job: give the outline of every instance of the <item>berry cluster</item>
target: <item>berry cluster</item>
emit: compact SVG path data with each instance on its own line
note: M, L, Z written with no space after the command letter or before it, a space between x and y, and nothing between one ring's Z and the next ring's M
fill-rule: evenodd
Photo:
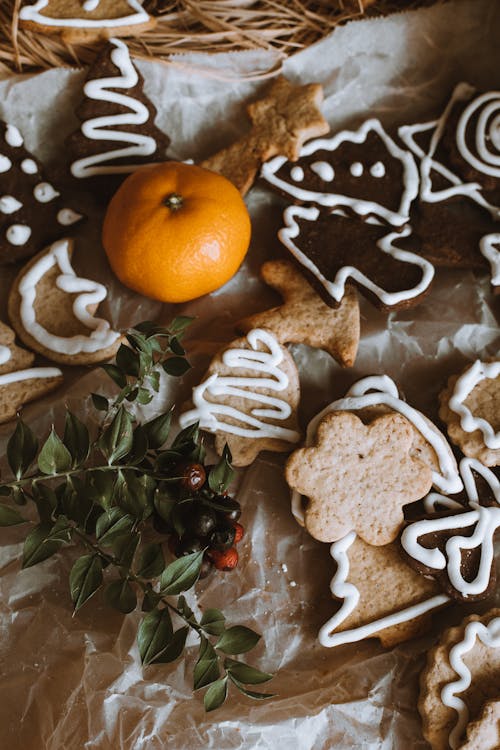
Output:
M238 553L235 545L241 540L244 534L244 528L239 522L241 511L240 503L229 495L225 487L227 483L219 481L222 463L215 466L205 466L198 460L186 460L173 467L168 488L170 500L167 518L164 512L160 515L156 513L154 519L155 528L161 533L168 534L168 543L170 551L177 557L205 550L200 577L205 577L215 568L222 571L231 571L238 565Z

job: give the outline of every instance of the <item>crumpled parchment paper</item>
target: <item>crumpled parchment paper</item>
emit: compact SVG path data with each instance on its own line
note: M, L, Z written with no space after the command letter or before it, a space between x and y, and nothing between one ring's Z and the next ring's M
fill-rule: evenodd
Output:
M237 571L203 580L190 606L221 606L232 623L247 624L265 635L247 661L278 675L266 687L279 695L269 702L254 703L236 694L217 713L205 715L200 697L191 695L192 671L197 648L176 664L141 668L135 639L140 613L124 616L109 610L98 595L72 619L67 577L76 552L71 549L31 569L20 571L22 528L0 531L0 747L10 750L118 750L257 748L295 747L305 750L424 747L416 705L418 678L426 650L443 625L461 620L466 608L455 607L436 616L433 634L386 652L375 640L329 650L316 643L316 633L337 608L328 591L333 568L328 546L314 541L293 521L282 471L285 458L266 454L238 476L246 536L239 546L241 561ZM369 114L393 125L429 116L461 79L484 88L500 83L495 33L500 19L500 6L487 0L457 1L374 21L354 22L285 62L283 72L296 82L321 81L325 91L324 113L334 129L355 124ZM435 417L437 394L447 377L472 358L496 355L499 347L499 300L491 297L487 277L455 271L439 271L431 293L415 310L385 314L362 301L362 339L355 368L343 371L326 353L301 346L291 348L302 374L302 424L364 374L385 373L396 379L411 404ZM194 368L181 382L168 379L154 408L184 401L220 345L234 338L234 321L279 300L256 277L261 262L282 252L275 235L281 223L279 201L261 184L247 198L253 221L252 247L238 275L217 293L184 306L161 306L125 290L109 272L99 240L102 215L85 197L82 202L91 219L78 233L75 260L76 269L108 284L110 294L102 310L121 328L158 314L166 321L176 314L197 315L186 340ZM157 124L172 136L171 155L200 160L248 129L243 103L266 86L254 74L276 71L280 62L267 51L214 56L189 55L173 58L171 65L140 61L148 92L159 110ZM35 77L16 76L0 83L0 115L18 125L35 153L56 172L64 153L62 138L77 125L72 106L79 100L83 71L53 70ZM60 426L65 402L78 413L91 414L88 392L110 387L99 371L80 368L67 374L66 389L24 409L24 417L41 437L53 422ZM0 275L0 316L5 316L6 291L15 271L2 268ZM12 426L0 428L1 456Z

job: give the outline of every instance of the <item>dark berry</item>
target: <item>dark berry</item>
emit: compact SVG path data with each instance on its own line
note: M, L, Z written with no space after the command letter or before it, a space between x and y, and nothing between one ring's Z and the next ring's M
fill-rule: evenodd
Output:
M179 557L203 550L205 546L201 540L197 538L191 537L183 537L177 546L176 552L176 556Z
M164 520L160 515L155 512L152 517L152 523L153 527L158 533L163 534L167 534L171 533L172 529L171 525Z
M202 561L199 578L202 579L207 577L212 571L214 566L213 564L207 555L205 555Z
M221 495L217 495L214 500L218 507L219 512L223 513L228 520L237 521L241 515L241 507L239 502L229 496Z
M213 564L218 570L227 571L233 570L238 565L238 553L234 546L224 551L220 551L215 549L208 549L207 554L213 563Z
M204 537L209 536L216 526L216 514L211 508L204 506L194 512L189 522L189 531L196 537Z
M231 547L234 543L236 532L234 527L231 523L223 522L224 523L219 523L210 537L210 547L220 551L224 551Z
M196 492L202 488L206 480L206 472L204 466L198 463L186 463L178 467L179 472L179 476L181 476L180 483L183 488L190 492Z
M239 542L243 538L244 534L244 528L240 523L236 522L232 522L232 525L235 530L235 534L234 541L235 544Z

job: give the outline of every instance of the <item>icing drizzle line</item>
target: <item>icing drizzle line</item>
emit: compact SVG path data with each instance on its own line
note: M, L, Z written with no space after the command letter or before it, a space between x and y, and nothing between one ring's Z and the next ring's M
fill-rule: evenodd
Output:
M128 89L134 87L139 80L137 71L132 63L127 46L120 39L113 38L109 41L115 48L111 53L111 60L121 73L117 76L87 81L84 87L84 93L90 99L113 103L125 107L130 111L123 113L98 117L85 121L80 128L82 133L87 139L129 143L130 145L81 158L71 164L71 173L78 179L100 174L114 174L131 172L138 168L138 164L105 165L104 163L118 159L141 156L149 156L155 152L157 145L155 139L141 133L132 133L115 129L122 125L142 125L149 119L150 113L143 103L124 93L119 93L108 89Z
M116 27L134 25L146 22L150 20L150 16L146 13L137 0L127 0L129 7L134 12L121 17L112 19L70 18L61 18L48 16L40 12L49 4L49 0L39 0L34 5L24 6L20 11L19 18L23 20L33 21L47 26L68 27L87 27L91 28L104 27ZM89 12L93 11L99 3L86 1L82 9ZM89 5L86 9L85 5Z
M286 208L283 215L285 226L277 232L279 239L304 267L308 269L320 282L333 299L340 303L345 292L345 285L350 277L375 294L384 304L389 306L417 297L426 291L433 279L435 270L432 264L420 256L408 251L397 248L393 242L411 235L411 227L406 227L400 232L392 232L381 238L376 244L382 252L392 256L398 260L418 266L422 272L422 279L413 288L396 292L388 292L377 285L363 273L353 266L344 266L338 270L333 281L326 278L319 269L300 249L293 240L300 236L300 229L296 217L314 221L319 217L319 209L315 207L304 207L291 205Z
M39 367L11 372L0 376L0 387L2 387L14 383L28 380L43 379L62 377L63 373L60 369L53 367Z
M458 679L445 685L441 692L441 699L444 705L455 710L458 715L457 720L449 736L450 747L454 750L458 748L469 717L469 711L464 701L457 696L470 686L472 678L471 672L462 659L473 648L477 637L487 648L500 648L500 617L492 619L486 627L482 622L475 621L469 622L465 629L463 639L452 647L449 653L449 663L458 676Z
M0 365L4 365L6 363L11 359L12 355L12 353L9 347L2 345L0 345Z
M491 424L486 420L480 417L474 416L464 402L478 384L485 379L497 379L500 375L500 361L490 363L486 363L476 360L472 366L458 378L452 395L449 401L449 408L460 417L460 425L465 432L470 433L480 429L483 436L484 442L487 447L494 450L500 448L500 432L495 432Z
M256 389L266 389L277 392L285 391L289 383L289 377L279 366L283 360L283 352L275 337L267 331L260 329L253 329L246 336L251 349L230 348L223 353L222 360L223 364L235 370L242 369L264 374L269 377L222 376L215 373L193 389L193 402L195 408L181 415L180 424L183 428L199 420L200 427L212 432L220 431L247 438L273 438L295 443L301 438L299 432L265 421L261 418L284 421L291 415L291 405L282 399L256 392ZM264 408L252 408L248 414L230 405L205 400L205 393L214 396L231 396L262 404ZM243 427L224 421L225 416L249 426ZM263 343L268 351L258 351L258 343Z
M108 321L95 317L88 312L87 307L97 305L107 297L107 289L97 282L77 276L71 264L69 252L69 240L64 239L52 244L46 253L24 274L19 283L18 290L21 297L20 312L21 322L27 333L46 349L68 355L97 352L112 345L121 334L111 329ZM62 273L56 279L56 286L67 294L78 294L73 303L73 314L82 324L92 331L89 336L79 334L71 337L63 337L50 333L37 321L34 306L37 284L54 266L58 266Z

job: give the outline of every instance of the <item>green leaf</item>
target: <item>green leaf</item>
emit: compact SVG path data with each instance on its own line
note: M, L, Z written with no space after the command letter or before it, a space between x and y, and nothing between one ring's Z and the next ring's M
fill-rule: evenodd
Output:
M138 425L133 432L133 443L131 452L128 458L128 463L132 465L137 466L143 462L148 450L148 442L147 433L144 425Z
M169 564L161 575L160 586L163 595L176 595L191 588L198 579L203 558L203 551L198 551L182 557Z
M246 696L254 700L264 700L275 697L277 695L274 693L267 693L257 692L249 690L238 680L229 672L229 678L238 689L241 692Z
M221 635L225 629L225 616L219 609L209 608L203 614L200 623L203 630L211 635Z
M161 448L167 440L170 432L171 420L172 415L171 412L167 412L162 414L150 421L145 423L144 426L150 448L155 449Z
M62 473L69 470L72 465L72 458L69 451L52 427L50 434L43 445L38 456L38 466L41 472L47 475L53 475L58 473Z
M212 491L219 494L226 490L232 480L234 475L234 471L231 464L232 458L229 448L226 443L224 447L222 457L216 466L210 471L208 479L209 486Z
M119 368L112 364L105 364L100 366L112 380L121 388L126 387L127 383L127 379L125 374Z
M9 496L11 493L11 487L10 487L7 485L0 485L0 496Z
M23 518L18 511L14 508L10 506L4 504L0 504L0 526L3 527L9 526L16 525L27 522L27 519Z
M146 518L150 513L153 507L149 508L148 496L145 477L139 475L135 472L131 470L125 470L121 473L123 481L120 484L117 501L121 509L138 519Z
M166 522L169 523L171 519L171 514L173 509L177 502L177 498L174 493L169 491L168 488L162 487L162 489L156 489L154 495L154 507L159 516Z
M147 579L155 578L160 576L165 566L164 557L161 544L155 543L149 543L142 547L138 556L137 565L137 575Z
M168 609L165 608L161 610L156 609L146 615L140 625L138 632L138 644L141 660L144 665L148 665L158 658L167 647L171 641L173 633L172 623Z
M78 477L72 476L68 480L64 487L61 502L65 515L72 520L77 522L78 525L84 527L93 508L93 495L92 488L85 483L81 481Z
M98 589L102 583L103 578L101 558L95 554L89 554L83 556L76 560L71 570L69 580L71 597L74 604L74 612L78 611L82 606Z
M136 377L138 376L140 367L139 362L139 357L135 351L122 343L119 348L116 355L116 364L120 371L129 375Z
M179 595L177 603L177 609L185 619L185 620L193 623L197 623L194 613L187 603L186 599L183 595Z
M91 393L91 397L93 402L94 407L99 411L108 411L109 405L108 399L101 395L95 393Z
M33 498L36 504L39 516L42 522L50 522L58 504L58 500L56 494L52 488L38 482L32 485Z
M183 626L174 632L169 644L153 662L154 663L169 663L175 661L182 653L184 649L186 640L189 630L189 626Z
M133 425L131 415L121 406L109 426L105 429L98 441L98 446L110 465L118 461L128 454L132 448L133 442Z
M148 587L145 592L142 605L142 612L148 612L156 608L159 603L161 599L161 595L154 591L150 584L148 584Z
M227 687L228 679L226 675L224 677L211 684L208 688L204 696L204 703L205 711L208 712L212 711L220 707L226 699L227 695Z
M160 392L159 391L160 383L160 373L156 370L151 372L150 372L148 376L151 386L156 393Z
M90 439L88 430L85 424L81 421L75 415L68 411L66 415L65 425L63 439L64 444L69 451L72 457L72 466L79 466L85 462L88 457L90 449Z
M110 546L119 565L123 566L129 569L132 564L136 551L140 541L140 534L136 532L132 532L116 537L109 546Z
M253 648L260 639L261 636L245 626L234 626L224 631L216 643L216 647L227 654L238 654L245 653Z
M7 445L7 457L10 468L17 479L21 478L35 459L38 447L38 441L29 427L19 418L14 432L10 438Z
M195 319L194 317L184 316L178 316L171 321L168 329L171 333L182 334L186 329Z
M169 344L171 351L176 355L183 357L185 354L185 350L181 344L180 343L177 337L172 337Z
M200 430L199 429L199 423L195 422L182 430L177 434L171 446L171 450L179 450L184 454L187 446L189 446L190 451L199 441Z
M36 526L29 533L24 542L22 568L30 567L50 557L57 552L62 545L70 541L71 530L65 518L61 516L53 527L45 522Z
M96 525L96 537L101 545L106 546L110 546L119 537L129 533L133 526L134 520L131 516L124 514L122 510L118 508L113 508L108 512L104 512L98 519Z
M118 474L116 470L108 470L104 469L92 473L90 483L90 493L94 502L108 511L114 497Z
M125 614L132 612L136 608L137 600L135 591L127 580L120 579L112 582L106 587L105 593L105 597L108 604L115 609Z
M219 662L218 657L211 643L202 635L200 637L200 648L198 658L194 670L194 689L196 690L216 681L220 675Z
M142 405L146 405L150 403L151 402L153 398L153 394L150 393L148 389L144 388L139 388L138 393L138 399L137 397L138 402Z
M230 659L226 659L224 665L227 671L239 682L245 684L260 684L268 681L273 678L273 674L266 673L259 670L244 663Z
M27 497L24 491L19 487L12 487L12 497L15 503L20 506L25 505L27 501Z
M165 372L170 376L179 377L185 374L191 367L188 361L183 357L173 356L163 362L162 366Z

